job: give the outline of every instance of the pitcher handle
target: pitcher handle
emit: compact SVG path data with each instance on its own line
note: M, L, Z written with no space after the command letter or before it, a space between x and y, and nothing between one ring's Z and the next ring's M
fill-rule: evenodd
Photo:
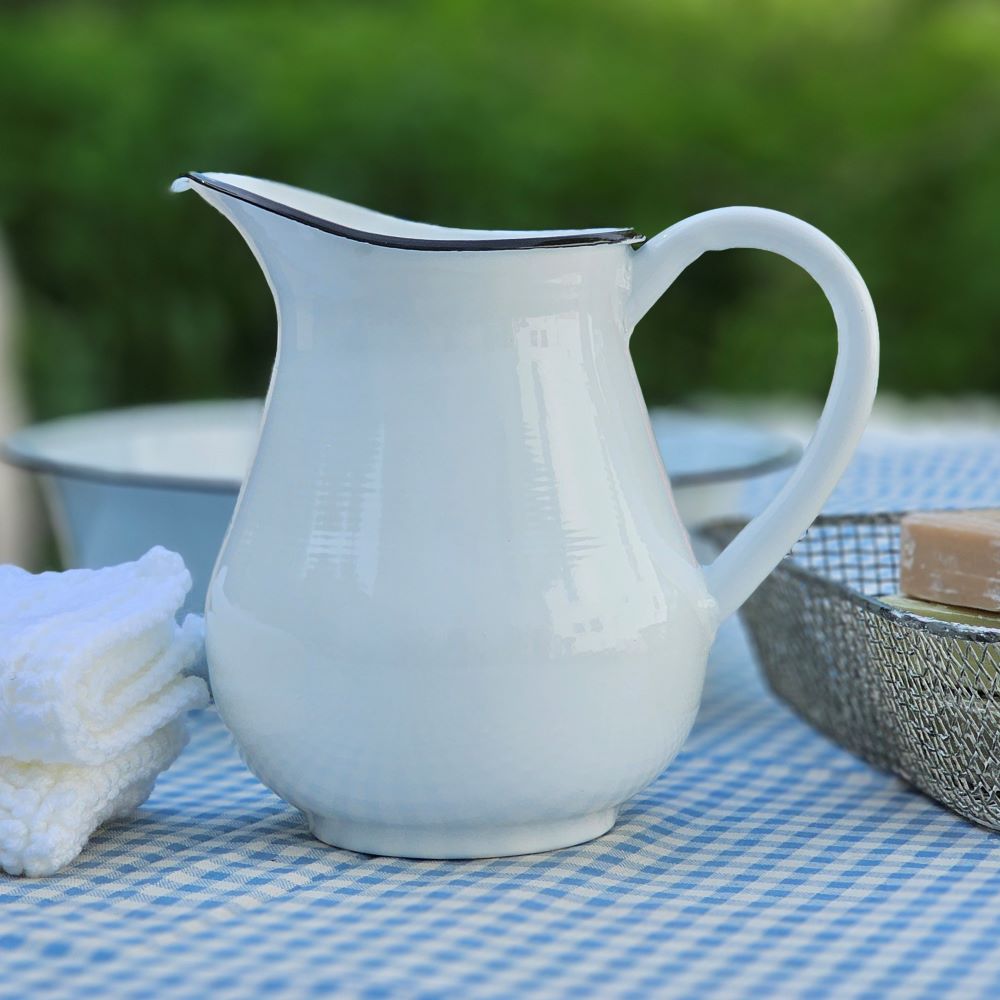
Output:
M633 257L632 290L625 310L628 333L685 268L707 251L740 248L764 249L796 262L818 283L832 307L838 334L838 353L831 386L818 425L792 476L763 512L753 519L705 570L708 587L717 602L723 618L734 612L756 589L813 521L840 478L863 432L874 400L878 373L878 331L874 307L864 281L850 260L834 242L810 224L781 212L753 207L728 207L694 215L661 232L637 251Z

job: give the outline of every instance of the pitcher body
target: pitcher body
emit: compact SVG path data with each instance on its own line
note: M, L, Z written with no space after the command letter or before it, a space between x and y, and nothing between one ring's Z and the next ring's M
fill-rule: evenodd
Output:
M268 786L303 812L320 840L362 852L438 858L512 854L564 846L595 837L613 826L619 805L654 778L676 754L693 724L719 611L675 511L628 349L635 300L634 235L622 230L576 235L461 234L408 223L372 235L374 212L337 219L347 235L310 222L353 207L305 199L292 214L274 209L274 189L249 200L214 189L199 190L238 226L266 272L278 307L279 347L255 459L211 581L206 609L208 654L214 697L249 766Z

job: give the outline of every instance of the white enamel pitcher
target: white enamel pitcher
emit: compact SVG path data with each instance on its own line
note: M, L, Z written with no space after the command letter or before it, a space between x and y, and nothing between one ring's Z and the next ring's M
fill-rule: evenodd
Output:
M218 708L256 775L306 816L317 839L361 852L425 858L465 858L536 852L580 843L609 831L623 802L650 782L678 754L697 712L710 644L720 620L736 610L812 521L846 465L871 409L877 380L877 320L863 280L843 252L818 230L790 216L758 208L725 208L690 217L645 243L631 230L503 232L450 229L404 221L286 185L236 175L191 173L174 186L193 189L237 226L267 276L278 309L279 345L256 456L210 584L206 615L210 676ZM840 346L831 391L814 437L785 488L712 564L699 568L678 518L629 353L629 339L638 321L685 267L706 251L740 247L767 249L800 264L824 290L836 319Z

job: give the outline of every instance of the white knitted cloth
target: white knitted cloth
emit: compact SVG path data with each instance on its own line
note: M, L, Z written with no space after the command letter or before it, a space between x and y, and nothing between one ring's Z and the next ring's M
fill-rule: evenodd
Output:
M204 639L201 619L192 615L178 628L174 617L192 583L181 556L157 546L136 562L98 570L75 570L35 575L13 566L0 566L0 756L46 763L101 763L131 746L183 712L206 703L206 687L199 678L183 676L200 654Z
M179 627L174 619L192 583L180 555L156 547L138 561L104 569L33 575L12 566L0 566L0 866L10 874L43 875L53 873L75 858L99 824L132 811L147 798L158 774L172 763L186 742L183 714L209 701L204 680L185 675L203 651L203 622L192 615Z
M78 856L94 830L106 821L130 814L147 799L158 775L174 761L188 740L183 718L177 718L119 755L99 765L47 764L18 762L9 758L0 759L0 867L9 874L35 877L53 874Z

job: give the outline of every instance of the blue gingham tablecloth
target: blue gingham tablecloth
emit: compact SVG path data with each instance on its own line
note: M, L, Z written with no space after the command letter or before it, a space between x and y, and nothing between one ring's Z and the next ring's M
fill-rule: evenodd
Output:
M73 867L53 879L0 879L0 997L225 997L341 995L363 997L971 997L1000 995L1000 836L971 825L828 743L772 698L759 681L737 622L723 628L712 655L702 709L691 738L674 764L626 808L614 832L591 844L547 855L469 862L420 862L370 857L323 846L310 838L301 818L248 774L214 711L194 717L192 743L134 820L104 827ZM1000 435L983 434L962 444L867 445L830 504L837 510L1000 501ZM758 483L747 502L758 503L766 488Z

